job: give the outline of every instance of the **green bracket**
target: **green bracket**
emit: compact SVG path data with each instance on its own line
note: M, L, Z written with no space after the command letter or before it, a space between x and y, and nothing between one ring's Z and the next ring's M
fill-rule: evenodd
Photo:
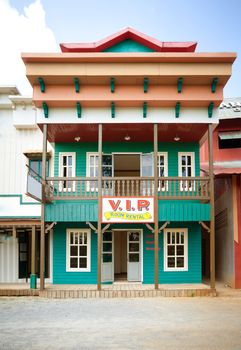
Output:
M144 79L143 85L144 83L144 93L147 93L148 91L149 84L149 80L146 76Z
M214 104L215 103L211 102L208 107L208 118L212 118L213 112Z
M49 111L48 106L46 102L43 102L42 105L44 113L45 118L48 118Z
M218 84L218 78L217 77L213 79L211 85L211 92L214 93L216 92L217 82Z
M113 102L111 102L111 118L115 118L115 103Z
M80 89L79 79L76 77L75 76L74 81L75 89L76 93L79 93Z
M110 80L110 83L111 93L114 93L115 91L115 78L112 77Z
M180 112L180 102L177 102L175 108L175 117L178 118L179 118Z
M177 89L178 93L181 93L182 91L183 83L183 79L184 78L180 77L177 82Z
M179 118L180 114L180 109L181 105L180 102L177 102L175 108L175 117L178 118Z
M39 76L38 81L40 85L40 89L43 94L45 91L45 84L43 78L40 77Z
M77 114L78 118L81 118L81 111L82 113L81 105L78 101L76 104Z
M143 105L143 118L146 118L147 116L147 102L144 102Z

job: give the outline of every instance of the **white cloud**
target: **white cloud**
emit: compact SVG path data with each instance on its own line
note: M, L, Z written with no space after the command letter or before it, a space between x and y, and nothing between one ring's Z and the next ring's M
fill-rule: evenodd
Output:
M45 19L45 12L41 2L41 0L36 0L27 7L24 8L24 15L20 14L15 8L11 7L9 0L0 0L0 85L15 85L18 87L22 94L32 94L32 89L25 75L25 66L21 58L21 52L52 52L59 51L54 35L51 29L47 27Z

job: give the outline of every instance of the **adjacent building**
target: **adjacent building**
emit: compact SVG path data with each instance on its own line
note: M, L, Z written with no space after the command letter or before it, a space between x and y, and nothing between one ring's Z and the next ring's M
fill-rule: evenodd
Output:
M216 269L217 279L234 288L241 288L241 98L231 98L226 100L220 105L219 118L219 124L213 134L214 163L215 185L215 214L216 238L215 242L216 248ZM201 168L206 176L208 173L208 166L207 161L208 157L207 150L207 143L201 149Z

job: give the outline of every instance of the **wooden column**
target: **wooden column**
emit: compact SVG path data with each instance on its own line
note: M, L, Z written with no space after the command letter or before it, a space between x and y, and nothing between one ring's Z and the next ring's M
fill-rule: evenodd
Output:
M210 286L213 290L215 287L215 211L214 190L214 182L213 161L213 133L212 124L209 124L208 129L208 140L209 162L209 167L210 189L210 201L211 209L210 230Z
M158 283L159 285L158 276L158 252L159 254L158 247L158 243L159 239L158 234L158 165L157 167L158 159L158 124L154 124L154 273L155 285L155 289L158 289Z
M101 224L102 216L101 218L102 208L102 124L99 124L98 129L98 264L97 269L98 273L97 282L97 286L98 290L101 290L101 272L102 252L102 228Z
M34 226L32 226L31 241L31 274L34 275L35 275L36 271L36 227Z
M40 290L44 290L45 282L45 196L46 174L46 164L47 142L47 124L43 124L43 139L42 160L42 189L42 193L41 214L41 225L40 244Z

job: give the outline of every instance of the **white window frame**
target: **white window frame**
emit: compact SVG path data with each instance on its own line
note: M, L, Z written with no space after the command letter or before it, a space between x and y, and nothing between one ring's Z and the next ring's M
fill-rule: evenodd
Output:
M86 155L86 177L90 177L90 157L93 156L94 156L96 160L96 157L98 157L98 152L87 152ZM112 167L111 165L112 171L112 176L113 178L114 168L114 163L113 153L105 153L101 155L103 156L102 157L106 155L107 156L111 156L112 158ZM90 181L87 182L86 190L89 191L94 191L98 192L98 189L96 185L96 188L90 186ZM102 163L102 167L103 169L103 165ZM98 179L95 175L96 179Z
M60 152L59 155L59 177L64 177L63 174L63 157L66 156L72 156L72 176L70 177L75 177L76 175L76 152ZM73 187L71 188L65 188L64 189L63 184L60 183L60 187L59 185L60 191L75 191L75 180L73 183Z
M186 228L166 228L165 230L164 228L164 233L163 237L164 243L163 241L164 247L164 271L168 272L183 271L188 271L188 229ZM169 232L184 232L184 267L168 267L167 260L168 256L167 249L168 245L167 244L167 233ZM176 257L176 251L175 254L173 257L177 258ZM175 246L176 248L176 244L175 242ZM176 236L175 239L176 241Z
M91 230L89 229L71 228L67 228L66 231L66 271L69 272L90 272L91 270ZM78 233L87 233L87 267L85 268L71 268L70 265L70 233L73 233L71 232ZM79 255L77 258L79 259Z
M160 163L159 159L161 155L162 156L164 157L164 177L168 177L168 152L158 152L158 164L159 162L158 169L158 177L160 177ZM166 188L163 188L158 180L158 191L168 191L168 184L166 181Z
M184 177L182 174L182 156L191 156L191 177L195 177L195 152L178 152L178 176L180 177ZM192 186L191 186L187 188L187 184L189 184L185 181L181 181L180 186L180 190L182 191L186 191L190 192L194 190L195 190L195 183L192 189ZM190 176L184 176L188 178Z

